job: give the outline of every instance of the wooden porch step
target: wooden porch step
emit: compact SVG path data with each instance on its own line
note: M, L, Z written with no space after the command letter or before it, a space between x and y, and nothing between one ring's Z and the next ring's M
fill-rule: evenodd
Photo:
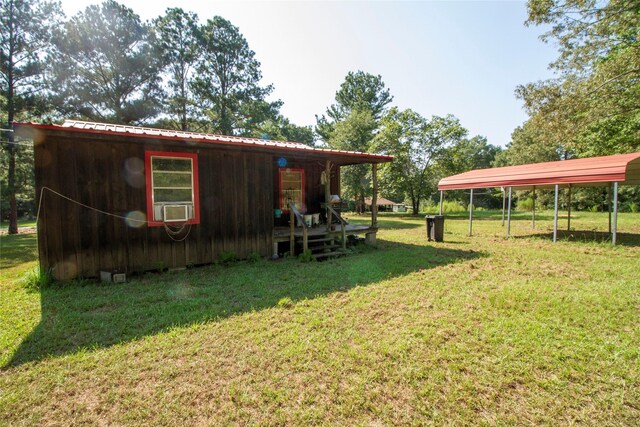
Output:
M318 259L334 257L338 257L346 254L343 252L337 252L333 251L331 252L326 252L314 254L311 255L313 258Z
M332 245L314 246L309 246L309 250L313 252L322 250L323 251L333 251L338 248L341 248L341 245L337 244Z
M312 239L310 235L310 237L308 240L309 243L318 243L334 241L337 239L335 238L330 238Z

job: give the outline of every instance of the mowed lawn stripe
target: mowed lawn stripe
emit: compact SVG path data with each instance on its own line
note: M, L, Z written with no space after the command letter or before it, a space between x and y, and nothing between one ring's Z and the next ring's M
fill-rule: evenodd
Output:
M21 331L18 342L10 343L0 375L0 422L11 425L46 424L262 424L541 424L634 425L640 423L640 334L637 327L640 310L640 240L624 234L621 246L612 249L607 241L585 239L583 234L566 235L555 245L547 238L551 220L540 219L535 233L524 214L511 225L515 238L504 240L498 214L483 213L469 238L464 214L447 218L445 243L426 242L423 218L407 216L381 217L378 249L359 247L353 255L329 262L304 264L295 260L219 265L178 272L145 275L120 286L78 282L29 293L15 281L3 279L1 308L32 326ZM579 212L571 223L577 230L591 233L606 226L606 215ZM640 234L639 216L621 215L620 231ZM23 303L42 303L42 320L37 313L13 309Z

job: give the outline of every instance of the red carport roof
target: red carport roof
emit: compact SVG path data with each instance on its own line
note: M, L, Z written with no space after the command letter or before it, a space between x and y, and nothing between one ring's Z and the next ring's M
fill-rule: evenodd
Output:
M539 163L496 168L475 170L451 176L440 180L438 190L446 190L480 188L497 187L546 187L558 184L563 186L574 185L595 185L613 182L617 182L624 185L640 185L640 152L636 153Z

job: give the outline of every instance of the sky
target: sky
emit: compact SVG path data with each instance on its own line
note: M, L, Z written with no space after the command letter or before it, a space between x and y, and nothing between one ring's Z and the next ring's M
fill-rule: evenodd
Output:
M335 94L348 72L360 70L380 76L394 97L392 104L402 109L410 108L425 117L454 114L471 135L487 136L489 144L504 146L509 142L512 131L528 118L514 92L518 85L553 77L547 65L557 57L556 47L539 40L544 28L525 26L526 2L519 1L242 1L119 0L146 21L162 15L168 7L178 7L197 13L202 22L218 14L238 27L261 64L262 84L274 84L272 98L283 100L282 114L298 125L316 125L315 115L322 115L335 100ZM69 17L100 0L62 0L63 11Z

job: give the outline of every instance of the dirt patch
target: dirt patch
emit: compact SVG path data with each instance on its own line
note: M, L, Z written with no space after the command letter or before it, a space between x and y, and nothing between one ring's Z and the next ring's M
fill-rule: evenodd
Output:
M34 226L30 226L28 227L18 227L18 234L31 234L36 233L37 228ZM8 227L7 229L3 228L4 229L0 229L0 235L7 235L8 233Z

